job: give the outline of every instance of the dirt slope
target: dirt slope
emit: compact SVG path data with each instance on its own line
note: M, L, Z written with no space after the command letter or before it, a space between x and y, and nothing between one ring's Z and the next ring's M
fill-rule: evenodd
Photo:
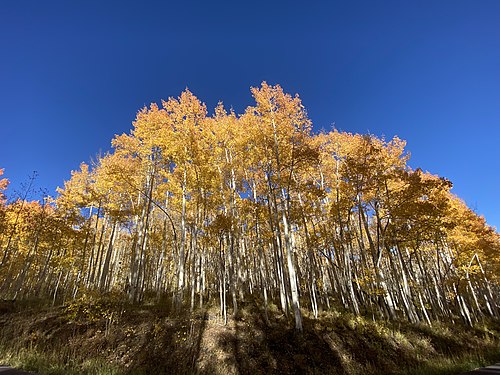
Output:
M500 339L498 323L491 323L487 326L467 329L460 325L452 326L437 324L433 327L395 323L376 322L347 314L323 313L318 319L304 318L304 334L296 334L290 321L276 311L271 313L267 322L262 312L254 305L246 306L237 319L229 319L226 326L215 309L202 310L182 315L170 313L158 306L134 306L102 302L43 309L18 306L0 312L0 360L20 361L26 369L55 374L246 374L406 374L413 369L432 366L436 361L463 358L477 358L494 362L494 356L500 356ZM51 362L45 369L39 362ZM23 356L31 359L22 361Z

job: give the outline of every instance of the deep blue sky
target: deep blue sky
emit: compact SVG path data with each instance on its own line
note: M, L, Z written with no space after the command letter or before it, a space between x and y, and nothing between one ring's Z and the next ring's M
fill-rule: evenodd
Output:
M0 2L0 166L11 181L10 195L35 169L38 173L37 186L46 188L51 195L81 162L109 149L113 135L128 132L138 109L151 102L177 95L187 86L212 109L220 99L240 113L253 102L248 89L264 80L271 84L280 83L289 93L299 93L317 130L330 129L333 122L339 130L404 138L412 155L410 165L449 178L454 184L453 191L493 225L500 229L500 155L500 1L434 1L282 1L196 1L131 2L77 1L20 1Z

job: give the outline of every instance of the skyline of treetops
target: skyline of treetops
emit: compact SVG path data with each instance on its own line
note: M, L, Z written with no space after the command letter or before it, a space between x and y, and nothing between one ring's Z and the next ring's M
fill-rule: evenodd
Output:
M249 297L259 301L266 312L275 307L294 320L296 329L301 331L303 309L317 317L320 311L339 307L354 314L427 323L460 320L471 325L485 316L499 317L498 295L500 278L500 235L451 191L451 181L409 166L405 141L395 137L388 140L369 134L354 134L336 130L315 132L299 97L286 94L279 85L263 84L251 90L255 103L239 115L219 103L210 116L205 104L187 89L177 97L140 109L129 133L114 136L111 151L97 157L91 164L82 163L53 197L30 201L26 195L7 202L8 171L0 170L0 297L5 298L50 298L56 305L91 293L117 293L135 304L155 297L181 311L215 303L226 321L228 314L238 315L239 304Z

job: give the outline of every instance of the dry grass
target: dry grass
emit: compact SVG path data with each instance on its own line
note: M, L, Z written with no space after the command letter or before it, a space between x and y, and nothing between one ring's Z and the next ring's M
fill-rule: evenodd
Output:
M133 306L125 304L113 297L100 300L87 299L59 308L41 308L25 304L18 304L7 311L0 312L0 361L43 374L300 374L453 374L496 361L500 359L500 326L496 321L472 329L436 323L433 327L403 323L376 322L360 317L334 312L323 312L318 319L304 315L304 334L298 335L293 328L292 322L277 311L272 309L267 322L257 304L246 304L237 319L231 319L225 326L215 307L184 314L175 314L167 309L165 304Z

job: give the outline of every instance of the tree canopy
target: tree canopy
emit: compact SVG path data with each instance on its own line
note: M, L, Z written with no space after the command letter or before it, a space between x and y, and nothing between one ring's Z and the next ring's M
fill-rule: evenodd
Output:
M178 97L140 109L129 134L116 135L112 141L112 150L89 165L83 163L58 192L58 196L40 201L17 200L7 204L4 194L8 181L0 179L0 294L6 298L48 297L55 302L67 301L90 291L122 293L132 302L167 296L174 309L191 309L209 303L219 303L221 315L238 314L238 304L248 298L258 299L265 310L273 303L294 319L297 330L302 330L302 309L308 309L317 316L320 311L334 307L387 319L407 319L411 322L461 319L471 324L485 316L499 317L498 295L500 278L500 235L450 191L451 181L409 166L405 141L336 131L313 134L312 125L299 97L286 94L279 85L264 84L250 90L256 103L239 116L219 103L210 117L204 104L187 89Z

